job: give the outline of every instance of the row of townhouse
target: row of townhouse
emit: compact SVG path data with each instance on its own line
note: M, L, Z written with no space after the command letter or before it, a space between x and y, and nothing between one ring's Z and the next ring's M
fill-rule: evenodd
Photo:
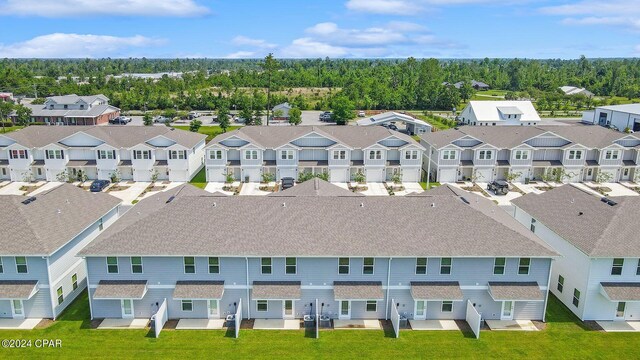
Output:
M316 312L331 319L389 319L392 298L401 314L409 319L465 319L466 303L472 303L484 319L509 320L513 319L544 320L551 264L557 254L512 217L488 200L444 186L419 196L397 197L364 197L316 178L274 195L263 197L216 196L186 185L139 202L135 212L129 212L81 252L87 263L89 296L92 318L149 318L166 303L169 319L217 319L234 313L241 302L242 318L275 319L297 319ZM402 226L388 226L388 218L403 218ZM213 222L199 221L203 216L217 219Z
M616 197L612 199L600 198L571 185L565 185L539 195L529 194L514 200L514 217L563 255L553 265L550 288L551 292L582 320L615 321L639 321L640 314L640 226L637 220L640 215L640 197Z
M262 180L263 174L269 174L276 180L286 177L298 178L301 173L328 173L331 182L349 182L359 173L365 176L367 182L382 182L398 176L405 182L418 182L421 177L421 154L425 149L410 136L378 126L367 127L345 126L313 126L271 127L245 127L216 137L206 146L206 157L207 181L214 182L225 181L229 176L237 180L254 182Z
M511 180L521 182L539 180L563 182L597 181L601 182L640 181L640 136L633 134L625 134L597 126L578 124L574 125L478 127L468 126L422 135L421 143L426 149L423 160L423 168L433 180L441 182L471 181L488 182L495 180Z
M12 181L30 181L35 180L58 181L62 179L79 179L86 176L87 179L109 179L115 176L123 180L148 181L154 179L176 181L189 181L204 165L205 135L175 129L163 126L128 126L124 127L110 126L60 126L52 127L30 126L20 130L0 135L0 179L8 179Z
M29 319L56 318L86 287L86 267L82 258L75 255L118 218L120 200L106 193L89 193L70 184L63 184L44 193L31 197L8 195L0 196L0 205L5 215L0 218L0 225L3 229L0 238L0 318Z

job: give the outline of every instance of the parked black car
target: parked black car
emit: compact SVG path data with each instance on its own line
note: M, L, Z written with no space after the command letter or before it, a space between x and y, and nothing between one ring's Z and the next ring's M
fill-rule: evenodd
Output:
M284 190L285 190L294 186L295 180L294 178L290 177L285 177L281 179L281 189Z
M100 192L104 190L110 183L110 181L108 180L97 180L93 181L90 187L90 191L93 192Z
M507 182L503 180L497 180L492 182L487 185L487 190L492 191L493 191L495 195L506 195L509 191L509 186Z

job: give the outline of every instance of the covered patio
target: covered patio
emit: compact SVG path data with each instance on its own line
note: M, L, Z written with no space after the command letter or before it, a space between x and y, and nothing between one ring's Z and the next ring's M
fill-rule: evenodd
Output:
M121 318L105 319L98 328L139 328L147 325L149 318L135 319L134 305L132 301L143 299L147 291L147 280L101 280L93 293L93 300L116 300L120 301L121 313ZM144 326L141 325L144 321Z
M555 160L532 160L533 175L532 180L541 181L553 181L560 180L561 175L563 166L561 161Z
M256 313L253 329L269 329L291 330L300 328L300 322L299 317L295 310L295 302L301 300L301 283L298 281L254 281L251 292L251 300L255 302Z
M225 320L220 318L220 311L219 302L222 298L224 293L224 281L177 281L173 294L173 299L180 301L184 300L193 301L201 301L206 302L207 312L207 317L199 319L187 318L179 320L176 326L177 330L187 329L194 330L222 329L225 324Z
M461 302L464 298L458 282L411 282L411 286L410 290L412 298L414 299L414 306L413 319L408 320L413 330L460 330L454 319L443 319L435 320L427 319L427 310L430 303L439 303L441 308L450 303L453 310L453 302Z
M600 285L600 294L615 305L615 312L610 321L601 320L597 322L606 332L636 332L640 331L640 321L637 316L640 311L640 283L608 282L602 282Z
M24 319L28 317L25 309L24 302L30 299L39 291L38 282L37 280L2 280L0 283L0 300L7 300L10 302L11 310L11 319L3 319L5 323L0 323L0 327L5 326L8 328L21 328L31 326L30 328L32 328L40 322L41 318L35 319Z
M495 330L537 331L537 328L530 319L517 319L514 315L516 302L528 302L545 301L545 295L536 282L489 282L488 292L494 301L502 303L500 315L500 319L485 320L490 329Z
M340 320L352 320L352 307L353 303L358 303L358 316L355 317L364 320L376 320L379 318L378 313L378 303L384 300L384 293L382 287L382 283L377 281L334 281L334 299L339 303L338 316L338 320L334 320L334 328L338 328L341 326L349 326L350 322L340 322ZM364 326L371 325L367 322L352 324L353 325ZM367 313L371 314L372 319L367 319L362 317Z

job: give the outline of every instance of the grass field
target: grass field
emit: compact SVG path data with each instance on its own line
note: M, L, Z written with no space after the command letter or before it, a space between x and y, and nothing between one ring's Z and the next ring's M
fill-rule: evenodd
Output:
M199 133L207 135L206 142L208 142L216 136L223 133L222 129L218 126L201 126L198 131ZM189 131L189 126L172 126L177 129ZM227 132L229 132L237 129L241 126L230 126L227 128Z
M158 339L152 337L147 330L90 330L89 309L85 291L70 307L57 322L47 328L28 331L0 331L0 339L60 339L63 347L42 349L33 347L20 349L1 349L0 353L4 359L17 358L109 358L164 359L168 358L265 359L361 359L419 359L429 358L500 359L587 359L596 358L627 359L638 358L640 353L637 346L640 337L640 333L606 333L589 330L554 297L550 297L546 330L536 332L482 331L480 340L473 338L471 334L454 331L402 331L399 339L381 331L355 330L333 330L321 331L319 339L305 337L304 331L241 330L239 339L228 337L225 331L190 331L164 330Z
M202 189L206 187L207 183L206 178L206 167L205 167L199 171L190 182L190 184L191 184Z
M23 126L12 126L10 127L0 128L0 134L4 133L8 133L13 131L18 130L23 128Z

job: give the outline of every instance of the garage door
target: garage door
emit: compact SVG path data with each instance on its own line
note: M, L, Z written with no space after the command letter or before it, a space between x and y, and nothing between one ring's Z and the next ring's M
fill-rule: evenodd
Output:
M282 178L286 177L290 177L296 179L297 179L297 169L295 168L281 168L279 169L278 170L277 179L279 182Z
M100 180L110 180L111 176L111 174L115 171L111 170L99 170L98 173L98 177L96 177Z
M225 171L224 167L219 169L208 169L207 172L207 181L210 182L225 182L226 178Z
M248 177L249 182L260 182L261 180L261 173L260 168L257 168L253 169L243 169L242 174L241 181L246 181L247 177Z
M349 170L347 169L331 169L330 172L330 181L333 182L348 182L349 180Z
M186 170L171 170L169 176L169 181L185 182L189 181L188 177L188 171Z
M438 181L441 183L449 183L456 182L457 180L457 169L453 168L454 169L440 169L439 172L438 177Z
M479 168L475 170L476 183L477 182L491 182L493 179L493 168Z
M385 178L385 170L384 168L380 169L375 168L377 169L366 169L366 181L369 182L384 182Z
M151 176L152 172L144 169L133 169L133 181L138 181L147 182L151 181Z
M402 181L405 182L419 182L420 180L420 175L421 169L403 169L402 174Z

